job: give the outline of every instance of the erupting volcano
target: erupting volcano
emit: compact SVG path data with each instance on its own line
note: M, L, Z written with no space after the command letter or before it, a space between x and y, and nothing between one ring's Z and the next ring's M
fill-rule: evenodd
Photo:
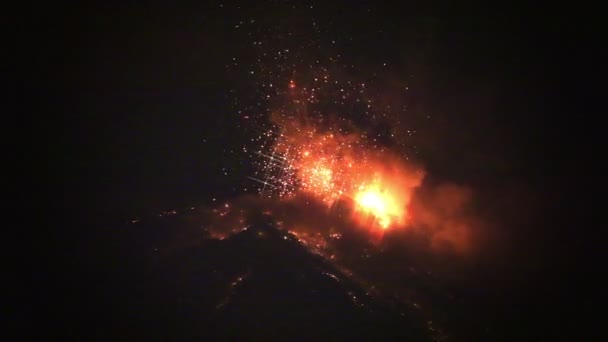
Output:
M362 227L381 231L392 228L406 226L409 218L408 209L413 190L419 186L424 176L422 169L398 157L387 147L377 143L362 130L354 125L348 114L334 117L319 110L318 106L323 88L305 87L296 92L294 81L290 81L284 94L286 98L273 113L271 120L275 126L264 134L271 138L269 144L256 152L262 159L261 167L263 176L254 179L263 184L261 194L273 194L283 199L292 198L301 194L309 195L322 202L330 209L340 202L346 203L352 220ZM330 92L324 96L332 96ZM356 98L354 102L362 102Z

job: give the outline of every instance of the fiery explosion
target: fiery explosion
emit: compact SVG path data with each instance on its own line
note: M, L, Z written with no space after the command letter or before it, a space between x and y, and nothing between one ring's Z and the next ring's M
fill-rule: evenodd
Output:
M259 183L259 193L264 197L273 197L288 200L298 197L321 203L328 212L339 212L339 216L356 225L378 232L408 225L410 221L409 207L413 192L421 183L425 173L408 160L414 152L408 139L415 131L403 121L406 103L387 102L382 75L386 75L386 62L364 73L352 72L357 68L336 51L328 48L322 36L294 46L293 39L281 32L261 31L257 33L268 43L255 42L256 58L246 69L255 84L255 100L239 99L234 104L245 128L251 130L253 146L243 146L244 153L254 152L255 172L249 177ZM238 73L240 63L234 59L226 66ZM400 96L409 91L409 86L405 83L397 86Z
M355 196L356 209L377 218L378 222L383 229L387 229L394 220L397 222L402 222L405 212L405 208L399 206L399 202L390 194L384 191L376 184L366 188L364 186Z
M300 192L312 196L325 204L330 210L339 203L346 203L352 217L359 225L374 229L386 230L392 227L406 225L408 218L408 207L413 190L419 185L423 177L423 171L408 165L384 148L371 145L363 134L352 128L336 128L330 124L324 124L321 129L307 113L285 116L283 111L283 115L276 119L278 131L271 132L275 138L269 153L259 152L266 162L262 165L267 171L265 180L258 180L265 185L263 189L270 188L282 198L297 196ZM295 83L289 83L290 88Z

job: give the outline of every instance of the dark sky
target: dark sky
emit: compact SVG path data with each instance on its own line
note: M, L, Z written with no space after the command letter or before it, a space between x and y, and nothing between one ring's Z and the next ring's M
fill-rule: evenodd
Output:
M290 5L276 5L277 11L262 6L225 4L223 8L214 3L179 9L136 5L94 6L66 11L67 19L55 22L49 18L48 37L41 44L51 58L39 62L51 64L50 90L68 96L63 117L75 155L71 158L56 148L58 173L70 170L66 177L76 183L85 174L84 184L74 184L77 188L90 187L95 200L111 211L122 210L135 212L144 208L170 206L182 198L193 200L208 193L229 191L248 171L219 178L223 167L235 167L228 150L240 147L242 134L234 124L234 110L230 105L230 89L249 86L247 77L228 73L224 65L234 54L246 59L250 54L244 46L247 38L234 33L233 25L244 17L258 17L267 22L304 20L313 15L303 10L293 10ZM337 50L350 58L369 64L387 60L394 65L394 79L416 78L411 102L415 108L433 113L435 119L422 128L420 144L431 174L466 182L485 181L491 183L498 178L515 180L544 175L538 164L545 140L552 134L552 123L561 119L551 113L544 99L557 96L561 90L553 84L558 68L554 56L572 48L574 37L563 36L562 19L545 16L539 21L535 13L496 9L489 11L448 6L421 8L414 6L395 7L366 4L337 4L319 6L314 13L320 22L327 21L336 29ZM67 162L68 168L61 167L61 161ZM354 44L346 37L355 37Z
M463 7L458 3L430 5L377 5L375 1L318 3L313 11L293 9L291 1L270 1L271 5L210 2L182 8L134 4L42 8L14 17L18 45L28 66L19 71L19 87L26 91L20 101L35 108L33 117L26 112L26 129L35 136L27 145L32 155L43 155L45 162L34 172L36 179L51 179L48 198L41 198L38 205L74 213L65 220L110 221L164 209L208 201L212 197L229 197L238 192L252 168L236 152L249 137L235 122L230 89L247 93L250 79L227 71L224 65L235 55L245 60L252 57L247 36L234 31L234 24L250 16L262 23L298 24L313 14L319 22L326 23L337 42L336 49L353 61L366 66L388 61L394 80L412 80L411 104L414 113L433 112L432 121L414 121L419 131L415 143L432 178L471 185L481 197L497 206L513 204L494 197L507 187L534 197L534 212L528 223L512 228L515 241L544 266L551 257L557 263L542 269L553 282L567 277L564 270L588 270L578 258L591 244L578 214L585 206L578 198L579 189L587 186L588 180L581 170L592 150L581 147L592 140L585 115L593 111L585 105L589 92L582 80L595 71L591 56L592 35L599 27L587 9L514 7L508 2L489 9ZM521 222L521 218L497 215L499 219ZM82 231L81 225L69 231Z
M362 66L387 62L392 66L390 77L398 82L406 79L413 84L409 99L413 116L432 112L433 120L411 120L418 130L415 142L431 177L471 185L493 201L503 188L520 188L540 200L542 209L552 211L563 205L555 200L568 197L565 190L581 178L560 172L564 167L575 172L580 166L570 158L587 152L578 148L578 135L570 133L585 124L566 103L586 92L576 81L590 66L585 62L586 32L592 32L595 23L582 21L560 8L516 8L509 5L488 9L456 5L430 6L396 6L341 2L319 5L312 9L294 7L292 2L280 2L271 9L265 6L210 3L184 8L132 5L87 7L65 11L67 20L49 23L50 37L43 42L50 53L50 90L67 97L61 118L65 123L57 133L67 139L67 148L51 148L52 166L76 191L86 189L86 200L76 199L94 213L119 217L207 200L213 196L230 196L239 191L251 169L237 152L250 134L237 125L232 90L247 94L255 86L246 75L227 71L224 65L235 55L246 62L255 58L247 45L253 37L233 29L235 24L247 18L256 18L260 25L278 24L294 28L312 18L327 26L327 39L336 41L336 51ZM560 231L548 234L542 229L533 232L540 239L562 239ZM526 227L521 235L522 241L535 241ZM309 38L309 32L301 31L302 42Z

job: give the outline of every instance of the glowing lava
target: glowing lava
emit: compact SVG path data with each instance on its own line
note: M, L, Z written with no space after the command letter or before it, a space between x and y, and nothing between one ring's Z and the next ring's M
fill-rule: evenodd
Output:
M263 184L261 192L268 191L284 199L289 199L302 194L312 197L327 205L328 210L341 207L334 204L343 203L357 225L378 232L391 228L405 226L409 217L407 211L414 189L420 185L424 175L422 169L404 160L376 142L376 137L367 136L365 132L357 128L347 119L338 119L329 115L320 117L314 109L316 102L308 100L313 94L309 87L299 86L292 80L289 84L287 99L277 110L272 112L271 120L276 127L264 135L272 138L270 148L258 154L263 157L262 176L254 177L254 180Z
M419 168L404 163L386 150L372 146L355 134L346 134L331 132L318 133L315 128L292 121L282 127L282 132L273 146L273 150L269 155L280 156L280 170L276 178L266 177L275 181L273 187L281 189L281 197L289 198L301 192L311 195L327 205L329 210L338 202L350 203L353 218L360 226L382 231L393 227L406 225L408 217L407 210L413 191L420 183L424 176ZM267 158L268 170L277 163L278 158Z
M391 194L383 189L377 184L374 184L368 187L364 187L356 194L354 198L356 205L355 210L371 216L375 218L382 229L387 229L393 223L397 223L402 222L405 215L406 208Z

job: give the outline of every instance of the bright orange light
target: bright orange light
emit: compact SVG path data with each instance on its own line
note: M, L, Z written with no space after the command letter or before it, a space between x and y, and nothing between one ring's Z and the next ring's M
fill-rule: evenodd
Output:
M360 192L357 193L354 198L356 205L356 210L375 217L382 229L387 229L391 224L403 220L405 208L401 207L399 201L389 193L382 190L378 184L374 184L368 187L363 187Z
M331 209L338 202L349 204L352 217L359 227L367 228L376 232L392 228L405 226L409 216L407 212L413 191L421 182L423 175L418 168L405 164L386 151L370 146L357 134L343 134L332 131L326 132L318 132L311 126L295 120L281 122L282 134L274 145L276 153L293 156L289 161L291 179L287 179L296 190L291 195L300 191L313 196L326 204Z
M303 182L304 189L315 193L321 196L324 200L329 201L334 199L326 197L328 194L335 193L336 187L333 169L322 159L319 160L311 160L310 163L303 164L300 171Z

